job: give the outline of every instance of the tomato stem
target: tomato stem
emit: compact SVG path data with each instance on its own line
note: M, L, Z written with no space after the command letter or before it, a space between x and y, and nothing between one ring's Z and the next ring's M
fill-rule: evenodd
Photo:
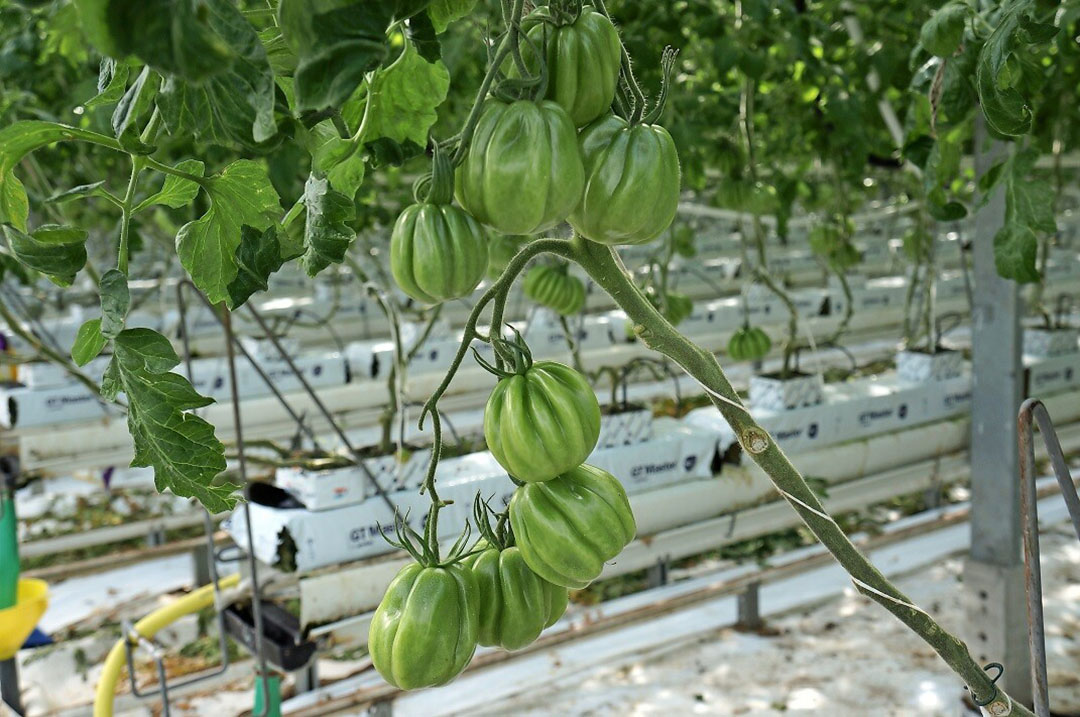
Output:
M1034 716L1030 711L1013 701L995 685L970 654L965 644L943 628L927 613L915 605L862 555L822 505L817 496L768 433L758 425L730 383L714 354L698 346L677 331L639 290L623 268L617 254L612 248L578 238L573 241L573 258L608 293L636 324L644 327L639 336L648 347L671 358L702 386L734 431L746 454L765 471L781 494L848 573L859 591L883 606L931 646L980 698L993 697L989 705L993 714Z

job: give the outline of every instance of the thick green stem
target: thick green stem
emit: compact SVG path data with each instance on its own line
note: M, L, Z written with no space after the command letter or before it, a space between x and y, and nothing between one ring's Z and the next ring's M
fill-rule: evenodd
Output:
M742 403L713 354L698 346L682 335L643 297L623 270L616 254L611 248L582 240L575 240L573 257L616 302L640 328L639 335L646 346L671 358L707 390L714 404L731 426L745 452L770 478L777 489L852 578L858 590L881 605L921 637L966 683L977 697L995 696L988 708L993 714L1033 716L1030 711L1015 703L994 686L987 674L973 659L964 643L941 627L929 614L916 606L862 555L839 526L825 511L812 489L767 432L759 426Z

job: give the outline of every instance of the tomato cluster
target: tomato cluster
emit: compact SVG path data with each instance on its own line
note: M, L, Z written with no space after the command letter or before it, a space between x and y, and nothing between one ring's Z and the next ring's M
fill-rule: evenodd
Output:
M665 128L639 120L630 121L611 113L622 62L622 50L617 31L608 17L587 4L575 18L565 18L542 5L522 22L527 41L522 43L522 65L538 73L542 53L546 81L540 98L509 101L493 97L484 100L470 138L453 173L453 194L461 209L449 207L450 195L406 208L395 227L390 250L392 271L403 291L421 303L433 304L462 297L474 290L486 273L497 275L509 261L504 245L487 252L488 237L478 230L478 222L500 235L536 235L566 222L583 238L607 245L641 244L654 240L672 223L677 209L680 185L680 164L675 144ZM536 300L564 314L580 311L579 292L573 281L552 281ZM511 78L519 76L517 63L506 60L504 73Z
M606 15L587 5L570 18L559 8L540 7L523 22L522 57L503 63L504 75L513 79L522 67L545 78L532 99L485 98L452 167L437 151L427 199L405 209L394 228L390 249L392 273L402 290L419 302L433 304L469 295L485 276L503 272L525 239L567 222L585 239L608 245L640 244L657 238L673 221L679 198L680 166L674 142L663 127L611 113L624 57L617 31ZM533 362L525 343L492 338L500 357L497 367L480 361L500 378L484 408L484 434L491 453L518 486L504 513L477 509L476 524L484 537L467 552L457 546L444 561L429 544L423 551L403 545L416 558L395 577L373 618L368 636L373 664L386 680L404 690L446 684L465 668L479 643L513 650L525 647L565 613L569 589L585 588L636 535L636 523L624 488L612 474L584 463L598 444L601 416L599 404L586 378L570 367L551 361ZM536 265L523 282L525 295L563 315L580 312L585 302L585 286L562 266ZM662 306L670 321L681 322L693 308L685 296L670 293ZM499 517L495 530L488 522L489 512Z
M509 521L509 530L496 536L481 513L475 517L484 537L463 557L425 566L422 559L403 568L391 584L371 623L369 641L373 664L387 681L405 690L448 683L466 667L478 643L516 651L528 645L566 612L569 589L581 589L600 576L605 563L615 557L636 535L636 523L624 488L612 474L584 462L596 447L600 430L600 405L586 378L570 367L553 361L534 362L521 340L501 343L507 351L517 351L514 371L503 371L487 402L484 414L484 433L493 456L518 485L500 524Z

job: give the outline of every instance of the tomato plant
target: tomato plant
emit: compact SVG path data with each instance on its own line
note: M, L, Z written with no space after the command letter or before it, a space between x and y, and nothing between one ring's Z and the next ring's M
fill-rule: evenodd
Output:
M783 366L803 342L786 274L768 254L788 239L798 214L822 267L844 285L859 259L850 222L854 208L887 192L918 209L915 227L903 241L924 305L909 322L908 339L933 349L934 224L963 219L987 193L1003 188L1005 222L992 241L1000 275L1035 287L1032 305L1046 314L1038 294L1056 232L1055 209L1065 186L1061 157L1077 143L1077 10L1074 2L945 3L839 2L646 3L552 0L529 17L523 0L500 2L393 0L161 3L82 1L0 4L0 223L6 240L0 263L5 282L25 282L44 305L43 279L96 294L100 312L78 331L70 356L80 366L105 353L109 367L98 381L30 332L0 297L0 315L39 356L63 366L97 397L123 406L134 445L134 465L153 467L156 485L221 512L235 505L237 485L225 480L225 447L199 409L210 403L176 369L181 360L165 334L128 324L137 300L132 278L186 275L213 304L233 311L270 287L271 277L293 261L311 278L334 264L350 263L366 286L387 252L401 289L424 304L464 296L491 266L501 269L473 303L452 367L421 413L433 430L432 459L424 485L433 505L410 567L394 583L372 639L377 668L403 688L443 683L465 666L477 619L460 553L440 561L435 526L443 508L434 477L443 446L438 405L473 341L493 343L499 383L528 382L502 332L507 297L531 260L547 255L579 266L626 314L641 342L694 377L728 421L741 445L866 593L919 634L997 714L1030 714L996 688L960 642L909 601L854 548L786 457L744 407L713 354L695 345L673 327L689 308L668 275L671 256L692 257L692 247L669 228L681 191L740 213L741 280L764 287L789 313ZM522 559L536 572L573 585L591 581L634 533L618 482L582 464L595 443L593 403L567 399L575 459L518 488L509 515ZM523 427L494 436L509 472L520 480L553 439L528 411L494 411ZM586 543L583 523L559 525L552 508L574 495L604 530L601 544ZM984 130L1010 149L976 176L962 159L984 139ZM617 245L656 242L647 277L628 275ZM491 261L481 224L504 234L545 234ZM412 608L413 593L451 617L439 623ZM388 242L377 233L400 215L401 227ZM760 353L764 342L746 341L730 353ZM558 392L583 383L562 369ZM1041 154L1050 161L1051 182L1037 171ZM432 256L455 257L441 272Z

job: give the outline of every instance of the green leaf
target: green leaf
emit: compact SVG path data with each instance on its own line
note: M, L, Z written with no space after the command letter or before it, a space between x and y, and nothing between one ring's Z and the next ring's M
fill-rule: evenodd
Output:
M947 3L937 10L923 26L920 33L920 43L931 53L940 57L949 57L956 51L962 42L965 24L971 10L965 3L954 1Z
M410 45L415 48L420 56L427 62L433 63L441 60L441 44L437 37L437 32L428 14L422 13L413 17L409 20L405 33Z
M231 509L237 502L235 492L239 486L229 483L214 485L214 478L226 468L223 444L215 437L213 425L189 411L209 405L213 400L199 395L186 378L169 371L180 362L167 338L149 329L126 329L114 339L113 357L106 371L102 386L107 397L114 398L121 390L126 397L128 408L128 426L134 442L135 450L132 467L153 467L158 491L170 490L178 496L196 498L209 512L216 513Z
M176 209L189 205L196 197L200 188L198 183L175 175L166 175L161 190L140 202L135 208L135 212L141 211L153 205L160 204ZM175 165L175 169L196 176L204 176L204 164L201 160L189 159L182 161Z
M1001 79L1008 71L1009 62L1020 39L1018 31L1026 3L1015 4L1002 14L996 28L983 45L978 58L976 72L976 84L982 109L989 127L1000 135L1008 137L1022 136L1030 131L1033 117L1033 111L1026 99L1020 92L1009 84L1002 84Z
M87 33L103 53L119 59L131 55L166 74L181 76L193 82L199 82L226 69L233 56L227 40L218 34L212 20L212 4L202 0L77 0Z
M471 13L476 4L476 0L434 0L428 8L427 12L437 33L443 33L451 23L463 18Z
M77 366L84 366L100 354L108 342L102 334L101 329L101 319L96 318L84 322L80 327L76 335L71 351L71 356Z
M77 199L103 195L102 189L106 181L102 180L91 184L81 185L57 193L46 199L46 203L63 203Z
M1048 42L1056 37L1061 29L1052 23L1040 23L1027 17L1021 19L1019 34L1020 40L1026 44L1042 44Z
M208 24L231 48L233 59L226 70L216 73L200 83L191 82L175 76L167 77L161 88L157 103L167 127L172 134L189 132L199 140L225 147L252 150L273 137L277 131L274 115L275 85L269 59L256 31L230 0L204 0Z
M263 231L272 224L281 212L278 195L271 184L264 166L251 160L237 160L228 166L221 174L208 178L203 185L210 199L210 209L200 219L182 226L176 238L177 253L182 263L194 282L213 304L227 300L229 296L228 286L237 276L236 252L241 240L241 232L244 224Z
M399 143L410 141L421 147L427 146L429 129L438 118L436 109L446 98L449 86L449 73L441 61L432 63L425 60L410 45L393 64L378 74L366 100L371 103L363 140L367 142L379 138L386 138Z
M112 126L115 136L119 138L129 133L137 135L137 123L147 112L152 106L159 84L159 77L148 67L144 67L136 79L123 95L114 110L112 117Z
M327 176L333 189L341 193L350 199L354 198L364 179L366 167L363 156L358 143L332 135L327 141L315 150L313 157L313 168L318 172Z
M294 77L297 107L301 112L341 106L361 83L367 73L379 66L389 55L386 31L393 18L393 4L386 2L351 2L330 10L320 12L326 5L316 0L282 0L279 7L279 20L287 41L297 52L299 59Z
M254 292L267 290L269 276L279 270L285 261L296 257L287 255L291 253L280 244L276 226L270 226L263 232L246 225L242 227L241 242L237 249L235 260L238 268L237 276L228 286L230 308L234 309L245 303Z
M927 207L928 211L933 218L939 221L956 221L967 216L967 208L962 204L955 201L950 201L942 205L937 204L933 202L928 202Z
M274 73L276 77L290 77L295 71L299 58L286 41L280 27L272 26L259 31L259 36L267 55Z
M996 269L1001 276L1022 283L1036 282L1041 278L1037 268L1038 243L1035 233L1027 227L1017 224L1006 224L994 237L994 252Z
M0 223L7 223L24 232L27 228L28 210L28 200L22 184L15 176L12 170L28 153L58 141L74 139L72 128L57 123L42 121L20 121L0 130Z
M306 182L303 200L306 210L306 220L304 236L304 253L301 259L301 265L309 276L313 277L332 263L341 263L356 234L346 223L354 219L355 211L352 199L330 188L328 180L312 174Z
M102 275L99 284L102 312L100 327L101 334L108 339L113 339L123 330L131 301L127 276L117 269L110 269Z
M63 287L70 286L87 261L87 254L85 246L87 235L86 231L75 227L55 225L44 225L29 235L9 225L5 225L4 230L12 252L21 263L28 267L44 274L57 285Z
M100 64L96 95L85 102L83 106L90 108L115 103L124 95L130 69L128 65L108 57L103 57Z

